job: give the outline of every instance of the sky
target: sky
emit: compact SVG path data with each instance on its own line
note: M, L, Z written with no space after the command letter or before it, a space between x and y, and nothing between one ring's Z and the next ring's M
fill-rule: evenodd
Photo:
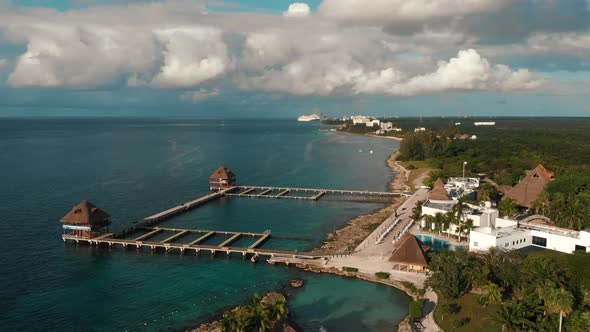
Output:
M361 114L385 116L590 116L590 0L316 0L304 2L277 0L177 0L155 1L127 0L0 0L0 117L36 116L265 117L285 118L312 112L321 112L333 116Z

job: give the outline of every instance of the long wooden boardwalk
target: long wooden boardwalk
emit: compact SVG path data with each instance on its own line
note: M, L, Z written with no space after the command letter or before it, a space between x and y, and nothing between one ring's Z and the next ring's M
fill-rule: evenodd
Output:
M412 195L410 193L400 192L383 192L371 191L349 190L332 189L312 188L283 187L265 186L251 186L237 186L231 191L224 193L225 196L259 198L291 199L300 200L317 200L325 195L346 195L366 197L396 197L403 196L407 197Z
M269 232L260 233L190 229L182 229L159 227L145 228L146 233L132 239L126 239L116 238L114 233L109 233L96 237L88 239L70 235L62 235L63 242L72 241L79 243L87 243L92 246L105 246L112 247L118 245L124 248L133 247L138 250L145 248L155 251L159 249L163 249L167 252L174 250L181 254L191 251L197 254L203 251L208 252L214 255L220 252L228 255L235 254L258 256L294 258L309 259L318 259L322 257L310 253L276 249L263 249L259 247L272 236ZM259 238L247 247L236 247L231 245L244 236L255 237ZM218 245L204 245L202 242L218 234L230 236ZM181 243L173 242L181 238L195 233L204 234L195 240L188 243ZM165 231L174 232L174 234L160 241L149 240Z
M388 192L368 191L352 190L330 189L304 188L292 187L255 186L233 186L233 187L215 192L184 203L169 209L154 214L144 218L142 226L152 226L171 218L176 215L180 214L219 198L226 196L233 197L266 198L305 200L315 201L326 195L347 195L365 197L384 197L411 196L411 194L403 192Z
M179 205L161 212L155 214L144 218L144 222L148 225L167 219L177 214L184 212L213 200L221 197L227 193L233 191L238 187L232 187L227 189L215 192L185 203Z

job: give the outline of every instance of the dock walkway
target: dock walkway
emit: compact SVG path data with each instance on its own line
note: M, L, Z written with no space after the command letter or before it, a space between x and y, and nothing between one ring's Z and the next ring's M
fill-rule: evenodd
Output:
M223 231L189 230L185 229L159 228L157 227L145 229L149 232L135 239L123 239L111 237L111 233L88 239L70 235L62 235L63 242L72 241L79 243L87 243L92 246L105 246L112 247L116 245L122 246L123 248L134 247L138 250L148 248L154 251L158 249L163 249L167 252L174 250L184 255L185 251L192 251L197 254L203 251L208 252L214 255L219 252L226 253L227 255L236 254L259 256L307 259L319 259L323 257L309 253L276 249L263 249L258 247L272 236L269 232L259 233ZM248 247L234 247L230 245L243 236L252 236L259 237L253 244ZM200 243L217 234L221 234L232 235L219 245L204 245ZM191 233L204 233L206 234L189 243L176 243L171 241ZM177 233L161 241L149 241L148 239L166 230L178 231Z
M210 201L221 197L227 193L232 191L236 189L236 187L232 187L227 189L218 191L204 196L191 201L187 202L166 210L144 218L145 225L150 225L169 218L175 215L186 211L206 203Z
M368 197L393 197L402 196L407 197L412 195L404 192L384 192L370 191L350 190L328 189L305 188L289 187L259 186L247 186L237 186L231 191L226 192L224 195L229 196L256 198L290 199L301 200L309 200L314 201L319 199L325 195L346 195Z

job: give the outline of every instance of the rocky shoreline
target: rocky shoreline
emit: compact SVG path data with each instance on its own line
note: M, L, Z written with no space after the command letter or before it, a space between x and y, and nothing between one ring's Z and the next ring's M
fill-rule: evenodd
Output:
M310 251L314 254L321 255L344 254L352 251L377 227L386 219L396 211L399 206L403 203L404 198L396 198L393 203L389 204L388 206L373 213L359 216L351 220L343 227L327 235L327 240L319 247ZM395 174L389 186L392 191L406 191L410 188L405 183L408 177L408 171L395 160L400 152L396 151L390 155L386 162L388 166Z

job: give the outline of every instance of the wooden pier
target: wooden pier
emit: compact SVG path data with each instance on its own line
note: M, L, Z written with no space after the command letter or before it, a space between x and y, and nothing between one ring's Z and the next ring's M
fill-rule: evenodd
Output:
M215 192L196 199L179 205L161 212L155 214L144 218L145 225L150 225L169 218L175 215L189 210L204 204L215 199L219 198L223 196L227 193L233 191L238 187L233 187L226 189Z
M346 195L359 197L400 197L398 196L408 197L412 195L410 193L402 192L386 192L368 191L350 190L328 189L305 188L287 187L259 186L236 186L230 191L225 191L224 196L231 196L257 198L294 199L299 200L317 200L325 195Z
M147 233L133 239L128 239L116 238L113 233L108 233L92 238L84 238L63 234L62 238L64 242L73 241L77 243L86 243L92 246L104 246L109 247L120 246L124 248L134 247L137 251L147 247L153 251L160 249L166 252L175 251L181 254L191 251L196 254L202 252L208 252L214 255L219 252L229 255L234 254L242 254L243 258L248 255L257 256L308 259L318 259L322 257L311 253L274 249L263 249L259 247L272 236L269 232L259 233L227 231L190 229L181 229L161 227L156 227L152 228L143 228ZM230 245L245 236L254 237L259 237L252 244L247 247L235 247ZM203 242L218 234L222 234L230 236L218 245L204 245ZM195 233L204 235L189 243L179 243L174 241L182 237L188 236ZM149 239L165 231L176 233L160 241L150 241Z
M328 189L301 188L293 187L255 186L233 186L229 188L217 191L174 207L154 214L143 219L143 223L138 226L153 226L168 219L219 198L227 196L228 197L270 198L275 199L287 199L315 201L326 195L347 195L357 197L395 197L404 196L408 197L412 195L404 192L386 192L368 191L350 190Z

